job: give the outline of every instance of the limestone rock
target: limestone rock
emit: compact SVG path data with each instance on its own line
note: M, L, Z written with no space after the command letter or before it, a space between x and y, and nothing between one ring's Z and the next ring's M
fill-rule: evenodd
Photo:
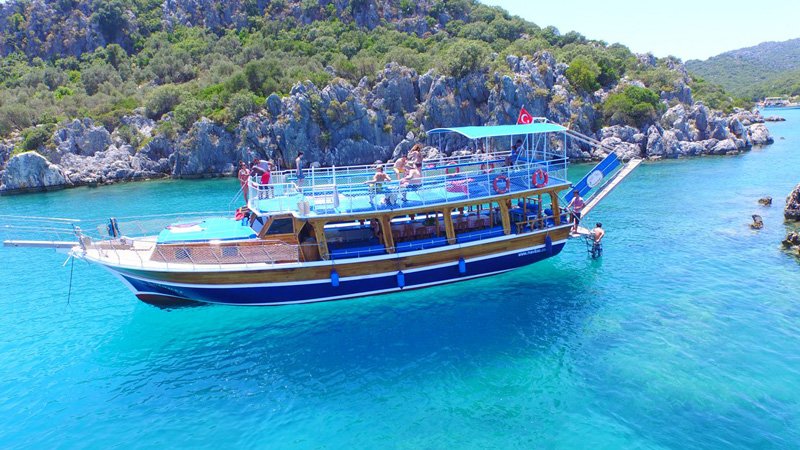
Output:
M641 147L635 143L625 142L618 137L613 136L605 138L601 141L602 145L607 148L613 149L619 158L624 159L638 158L641 157ZM596 149L595 151L600 153L593 153L593 156L598 159L605 157L607 154L604 149Z
M232 135L221 126L206 119L203 119L195 123L185 138L170 157L173 177L186 178L193 178L205 176L226 175L232 175L235 170L235 164L238 160L238 156Z
M786 220L793 221L800 221L800 184L798 184L787 197L784 209L784 216Z
M56 165L51 163L37 152L26 152L16 155L9 160L3 173L0 188L1 193L31 192L62 188L69 184L61 169Z
M751 141L753 145L766 145L771 144L775 141L770 134L766 126L762 124L754 124L749 127L748 133Z
M3 167L8 160L14 148L14 144L11 142L6 142L0 141L0 167Z
M85 156L92 156L97 152L105 150L112 142L110 133L104 127L94 125L92 119L86 118L82 120L75 119L65 127L59 129L54 133L53 142L56 147L54 162L59 162L62 157L67 154L73 154Z
M717 142L717 144L711 149L710 154L728 154L732 152L737 152L738 149L733 139L725 139Z

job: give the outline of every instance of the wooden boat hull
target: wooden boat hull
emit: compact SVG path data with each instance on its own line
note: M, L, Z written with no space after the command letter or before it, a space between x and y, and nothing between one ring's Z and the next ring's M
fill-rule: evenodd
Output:
M388 293L462 281L502 273L538 262L560 253L568 237L569 225L553 228L546 233L507 236L468 246L453 246L406 254L319 263L290 268L279 267L225 272L200 270L188 272L158 271L108 266L142 301L163 305L178 305L188 301L195 302L235 305L279 305L328 301ZM334 282L331 274L335 269L339 283Z

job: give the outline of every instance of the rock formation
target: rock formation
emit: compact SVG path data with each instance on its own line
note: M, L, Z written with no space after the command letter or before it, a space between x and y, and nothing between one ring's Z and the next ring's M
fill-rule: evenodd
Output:
M69 186L69 182L59 167L52 163L36 152L24 152L10 159L2 176L3 192L32 192L57 189Z
M173 119L169 113L157 122L138 114L122 117L119 129L109 130L89 119L76 120L60 125L51 138L52 145L39 148L39 153L63 175L63 186L108 183L158 177L201 177L231 175L239 160L250 161L255 157L274 159L282 168L291 167L298 151L305 151L307 161L324 165L369 164L377 160L387 161L425 137L425 131L437 127L513 123L522 105L530 112L594 137L623 157L664 158L736 154L756 145L766 145L773 141L759 113L739 109L729 116L692 101L686 77L671 91L660 93L663 104L672 104L659 119L640 128L620 124L593 130L600 120L599 103L613 91L636 81L624 80L618 85L593 93L582 93L571 86L565 75L567 65L557 63L549 52L540 52L532 57L507 56L508 73L473 72L459 78L444 76L433 70L423 74L394 63L387 64L371 82L365 78L355 86L338 77L322 88L309 81L297 83L287 96L270 95L256 113L243 117L232 131L203 117L186 131L168 135L158 132L162 123ZM570 140L567 155L574 160L599 159L605 153ZM463 150L466 142L456 136L435 143L438 148L425 150L432 155ZM18 180L30 176L16 155L6 164L4 180ZM58 181L50 175L33 185L49 186ZM16 191L18 183L3 183L0 192ZM12 154L9 145L0 144L0 156ZM681 65L673 68L681 74Z
M800 184L798 184L787 197L785 206L784 211L784 216L786 220L791 221L800 221Z

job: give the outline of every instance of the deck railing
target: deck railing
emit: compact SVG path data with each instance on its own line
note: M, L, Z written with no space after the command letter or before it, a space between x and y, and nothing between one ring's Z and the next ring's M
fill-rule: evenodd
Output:
M487 197L503 192L508 184L506 193L533 189L535 185L534 175L538 170L547 173L550 183L566 183L566 158L557 158L529 161L522 159L511 165L506 164L507 153L499 153L488 159L477 159L473 156L453 157L446 159L444 165L434 161L426 161L423 170L422 183L416 186L402 186L398 180L380 183L379 189L366 184L375 174L375 166L317 169L323 172L310 178L308 174L302 184L292 181L276 184L263 185L251 179L249 185L249 205L251 209L265 213L298 211L303 216L313 211L317 215L324 215L393 209L409 206L428 206L460 200ZM385 169L390 176L394 175L389 169ZM402 201L404 197L408 200L407 204Z

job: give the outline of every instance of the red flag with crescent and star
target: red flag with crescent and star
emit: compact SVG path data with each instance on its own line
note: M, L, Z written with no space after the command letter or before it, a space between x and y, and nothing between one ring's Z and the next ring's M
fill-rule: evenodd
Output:
M520 111L518 117L517 124L529 124L533 122L533 118L529 112L523 106Z

